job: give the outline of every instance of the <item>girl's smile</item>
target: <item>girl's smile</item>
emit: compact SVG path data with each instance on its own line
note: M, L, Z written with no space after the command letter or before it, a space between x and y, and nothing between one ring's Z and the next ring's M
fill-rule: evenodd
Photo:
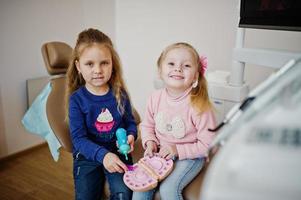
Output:
M188 49L184 48L176 48L171 50L167 53L165 58L160 69L160 75L163 80L168 91L172 94L180 94L187 90L188 88L192 86L193 82L197 80L198 76L198 67L197 63L195 63L193 58L191 54Z
M184 79L184 77L180 75L169 75L169 77L175 79L176 80L180 80Z

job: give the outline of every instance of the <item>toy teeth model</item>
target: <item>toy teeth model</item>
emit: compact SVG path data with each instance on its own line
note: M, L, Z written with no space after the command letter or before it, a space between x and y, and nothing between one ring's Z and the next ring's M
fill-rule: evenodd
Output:
M160 182L161 181L169 175L173 168L173 162L170 158L170 161L160 157L156 154L152 157L146 156L145 157L140 159L137 163L132 166L128 168L130 170L124 173L123 179L125 183L131 190L136 191L142 192L150 190L156 187L159 181Z

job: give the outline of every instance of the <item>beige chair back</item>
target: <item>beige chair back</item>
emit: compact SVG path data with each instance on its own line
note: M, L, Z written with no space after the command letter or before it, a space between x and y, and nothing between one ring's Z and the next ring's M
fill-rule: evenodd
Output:
M48 97L46 105L46 111L48 120L50 125L55 135L64 149L69 152L72 152L72 145L68 126L65 120L65 97L66 79L65 74L67 70L68 66L72 53L72 48L68 44L61 42L49 42L42 45L42 53L46 68L49 74L52 75L51 84L52 88L51 92Z

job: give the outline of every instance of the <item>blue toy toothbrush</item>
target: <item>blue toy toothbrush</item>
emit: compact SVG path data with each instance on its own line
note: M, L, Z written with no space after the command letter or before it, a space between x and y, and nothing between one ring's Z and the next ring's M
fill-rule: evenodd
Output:
M120 153L125 155L126 160L128 160L128 156L127 155L130 149L130 147L128 143L127 142L127 137L126 130L122 128L118 128L116 132L117 141L119 150Z

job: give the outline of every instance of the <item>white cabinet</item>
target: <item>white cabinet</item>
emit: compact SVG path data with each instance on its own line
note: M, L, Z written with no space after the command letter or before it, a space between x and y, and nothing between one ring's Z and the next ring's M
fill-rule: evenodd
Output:
M215 114L217 121L218 124L222 122L225 116L235 104L240 103L241 102L235 102L227 100L219 99L211 97L210 98L210 99L213 104L215 110Z
M215 108L215 112L217 120L218 123L222 122L225 116L231 109L235 104L240 104L247 96L249 91L248 87L245 83L241 86L230 86L227 82L227 77L223 77L219 76L221 74L228 74L226 73L217 72L212 72L215 74L208 75L208 86L210 99L213 104ZM222 80L218 82L217 81L218 79ZM216 74L218 74L219 75L217 77Z

